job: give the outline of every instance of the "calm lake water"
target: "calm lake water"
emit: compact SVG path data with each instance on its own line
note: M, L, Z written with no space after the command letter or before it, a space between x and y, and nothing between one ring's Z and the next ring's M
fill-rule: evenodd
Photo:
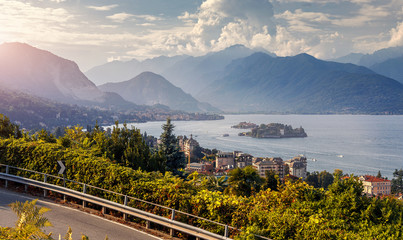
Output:
M394 169L403 168L403 116L346 115L225 115L225 120L209 121L173 121L175 128L175 135L193 135L202 147L224 151L230 151L239 150L257 157L280 157L286 160L303 153L308 159L308 171L319 171L326 170L331 172L335 169L341 169L346 173L353 173L357 175L368 174L376 175L379 169L383 175L391 179ZM308 134L308 138L258 139L238 136L238 133L246 130L230 128L242 121L252 122L257 124L266 123L281 123L291 125L295 128L302 126ZM129 124L150 135L159 137L162 131L161 126L164 122L146 122L148 123ZM224 138L223 134L230 134Z

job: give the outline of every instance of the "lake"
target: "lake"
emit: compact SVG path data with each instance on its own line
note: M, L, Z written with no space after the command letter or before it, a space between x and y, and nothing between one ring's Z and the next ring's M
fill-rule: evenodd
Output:
M225 120L209 121L173 121L175 128L175 135L192 135L202 147L224 151L232 151L239 150L257 157L281 157L284 161L303 153L308 159L308 172L326 170L332 173L334 169L340 169L346 173L358 175L369 174L376 175L379 169L384 177L392 178L394 169L403 168L403 116L399 115L278 115L261 115L252 114L248 115L225 115ZM246 130L230 128L243 121L252 122L258 124L281 123L290 125L294 128L302 126L309 136L305 138L259 139L238 136L238 133ZM148 134L159 137L162 131L161 126L164 122L149 122L143 123L127 124L135 127ZM224 138L223 134L230 134Z

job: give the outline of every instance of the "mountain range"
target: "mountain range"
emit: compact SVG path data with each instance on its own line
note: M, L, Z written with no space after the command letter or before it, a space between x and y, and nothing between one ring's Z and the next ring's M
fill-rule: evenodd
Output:
M323 61L306 54L302 54L291 57L272 57L263 53L256 53L251 56L233 61L225 70L225 75L217 79L204 89L198 99L207 101L225 111L240 112L268 112L293 113L403 113L403 85L397 81L378 74L367 68L351 64L345 64Z
M186 94L182 89L178 88L161 76L151 72L144 72L129 80L117 83L107 83L99 86L99 89L106 91L115 92L127 100L139 104L150 105L163 104L175 110L181 110L189 112L217 112L221 110L213 107L209 104L205 103L201 103L194 98L190 94Z
M343 63L352 63L358 65L365 66L369 68L375 72L388 77L396 80L403 83L403 47L401 46L399 47L392 47L378 50L371 54L367 54L353 53L336 59L332 59L332 61Z
M140 105L157 105L153 108L161 108L165 113L168 105L175 110L184 110L190 112L220 111L206 103L201 103L192 97L162 78L157 78L153 75L147 74L142 75L131 82L131 88L127 88L122 91L117 91L118 86L114 88L115 92L111 91L109 84L101 90L81 72L77 64L72 61L62 58L44 50L38 49L27 44L19 43L5 43L0 46L0 89L6 89L22 92L62 103L73 104L110 109L130 111L144 111L146 107ZM156 67L162 68L176 62L175 57L170 58L162 57L155 58L153 62L146 61L141 64L152 69ZM126 99L125 99L118 93L122 93ZM116 71L121 74L124 71Z
M155 73L160 74L169 68L173 66L176 62L180 61L189 57L190 56L184 55L179 56L175 56L171 57L162 56L150 59L147 59L143 61L139 61L135 59L126 62L120 61L114 61L92 68L84 74L90 79L97 85L101 85L107 83L122 82L131 79L136 76L143 72L149 71Z
M0 46L0 88L23 92L31 95L69 104L76 104L106 108L120 108L137 110L143 108L132 103L125 101L122 97L115 93L103 92L80 71L78 66L74 62L57 56L47 51L41 50L24 43L5 43Z
M148 117L159 111L169 112L169 108L194 112L215 112L219 109L228 112L300 113L352 113L375 114L403 114L403 85L392 78L399 79L399 65L402 59L398 57L393 59L385 57L386 60L376 63L369 68L353 64L319 60L307 54L287 57L277 57L272 54L249 49L241 45L236 45L220 51L197 57L183 56L153 58L145 61L113 62L91 69L91 73L105 76L103 81L113 78L113 81L97 86L81 72L75 63L57 56L49 52L19 43L0 44L0 89L7 91L18 91L60 102L123 111L144 111ZM355 54L342 60L347 61L349 57L361 62L365 55ZM390 56L391 50L386 50L373 54L379 56ZM145 105L155 105L152 109ZM154 72L144 71L152 68Z
M163 76L174 85L193 95L198 94L200 90L204 88L216 78L216 74L220 73L224 70L226 66L234 60L249 56L257 51L245 47L242 45L235 45L220 51L211 53L201 56L195 57L186 55L170 57L159 57L145 60L141 62L134 59L127 62L114 61L100 66L94 67L85 73L92 81L98 85L104 84L106 82L119 82L131 79L142 72L150 71Z

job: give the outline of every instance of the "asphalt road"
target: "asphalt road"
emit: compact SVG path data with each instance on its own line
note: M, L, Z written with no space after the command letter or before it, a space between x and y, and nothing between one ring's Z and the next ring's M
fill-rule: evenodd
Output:
M119 223L113 222L97 216L46 201L38 200L37 205L40 206L44 206L52 210L44 214L54 226L43 229L48 233L51 232L54 239L59 239L59 233L63 239L70 225L73 231L73 239L81 239L81 232L87 236L92 240L104 240L106 235L107 235L110 240L152 240L161 239L142 232ZM16 214L12 211L8 205L9 204L16 201L24 202L27 200L31 201L36 198L31 196L10 191L0 188L0 226L5 227L14 227L17 219Z

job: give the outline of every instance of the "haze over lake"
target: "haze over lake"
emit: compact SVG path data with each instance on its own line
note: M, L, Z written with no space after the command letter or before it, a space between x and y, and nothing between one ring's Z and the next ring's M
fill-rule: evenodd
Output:
M225 120L209 121L174 121L175 129L175 135L193 135L202 147L224 151L232 151L239 150L257 157L281 157L285 160L303 153L308 159L308 172L326 170L331 172L335 169L341 169L346 173L353 173L357 175L368 174L376 175L379 169L383 175L391 179L394 169L403 168L403 116L399 115L388 116L384 115L225 115ZM295 128L302 126L308 134L307 138L260 139L237 136L238 133L246 130L230 128L242 121L252 122L257 124L266 123L281 123L291 125ZM164 122L149 122L145 123L127 124L140 129L143 134L146 130L148 135L159 137L162 131L161 126ZM223 134L230 134L224 138ZM316 159L315 163L312 159Z

